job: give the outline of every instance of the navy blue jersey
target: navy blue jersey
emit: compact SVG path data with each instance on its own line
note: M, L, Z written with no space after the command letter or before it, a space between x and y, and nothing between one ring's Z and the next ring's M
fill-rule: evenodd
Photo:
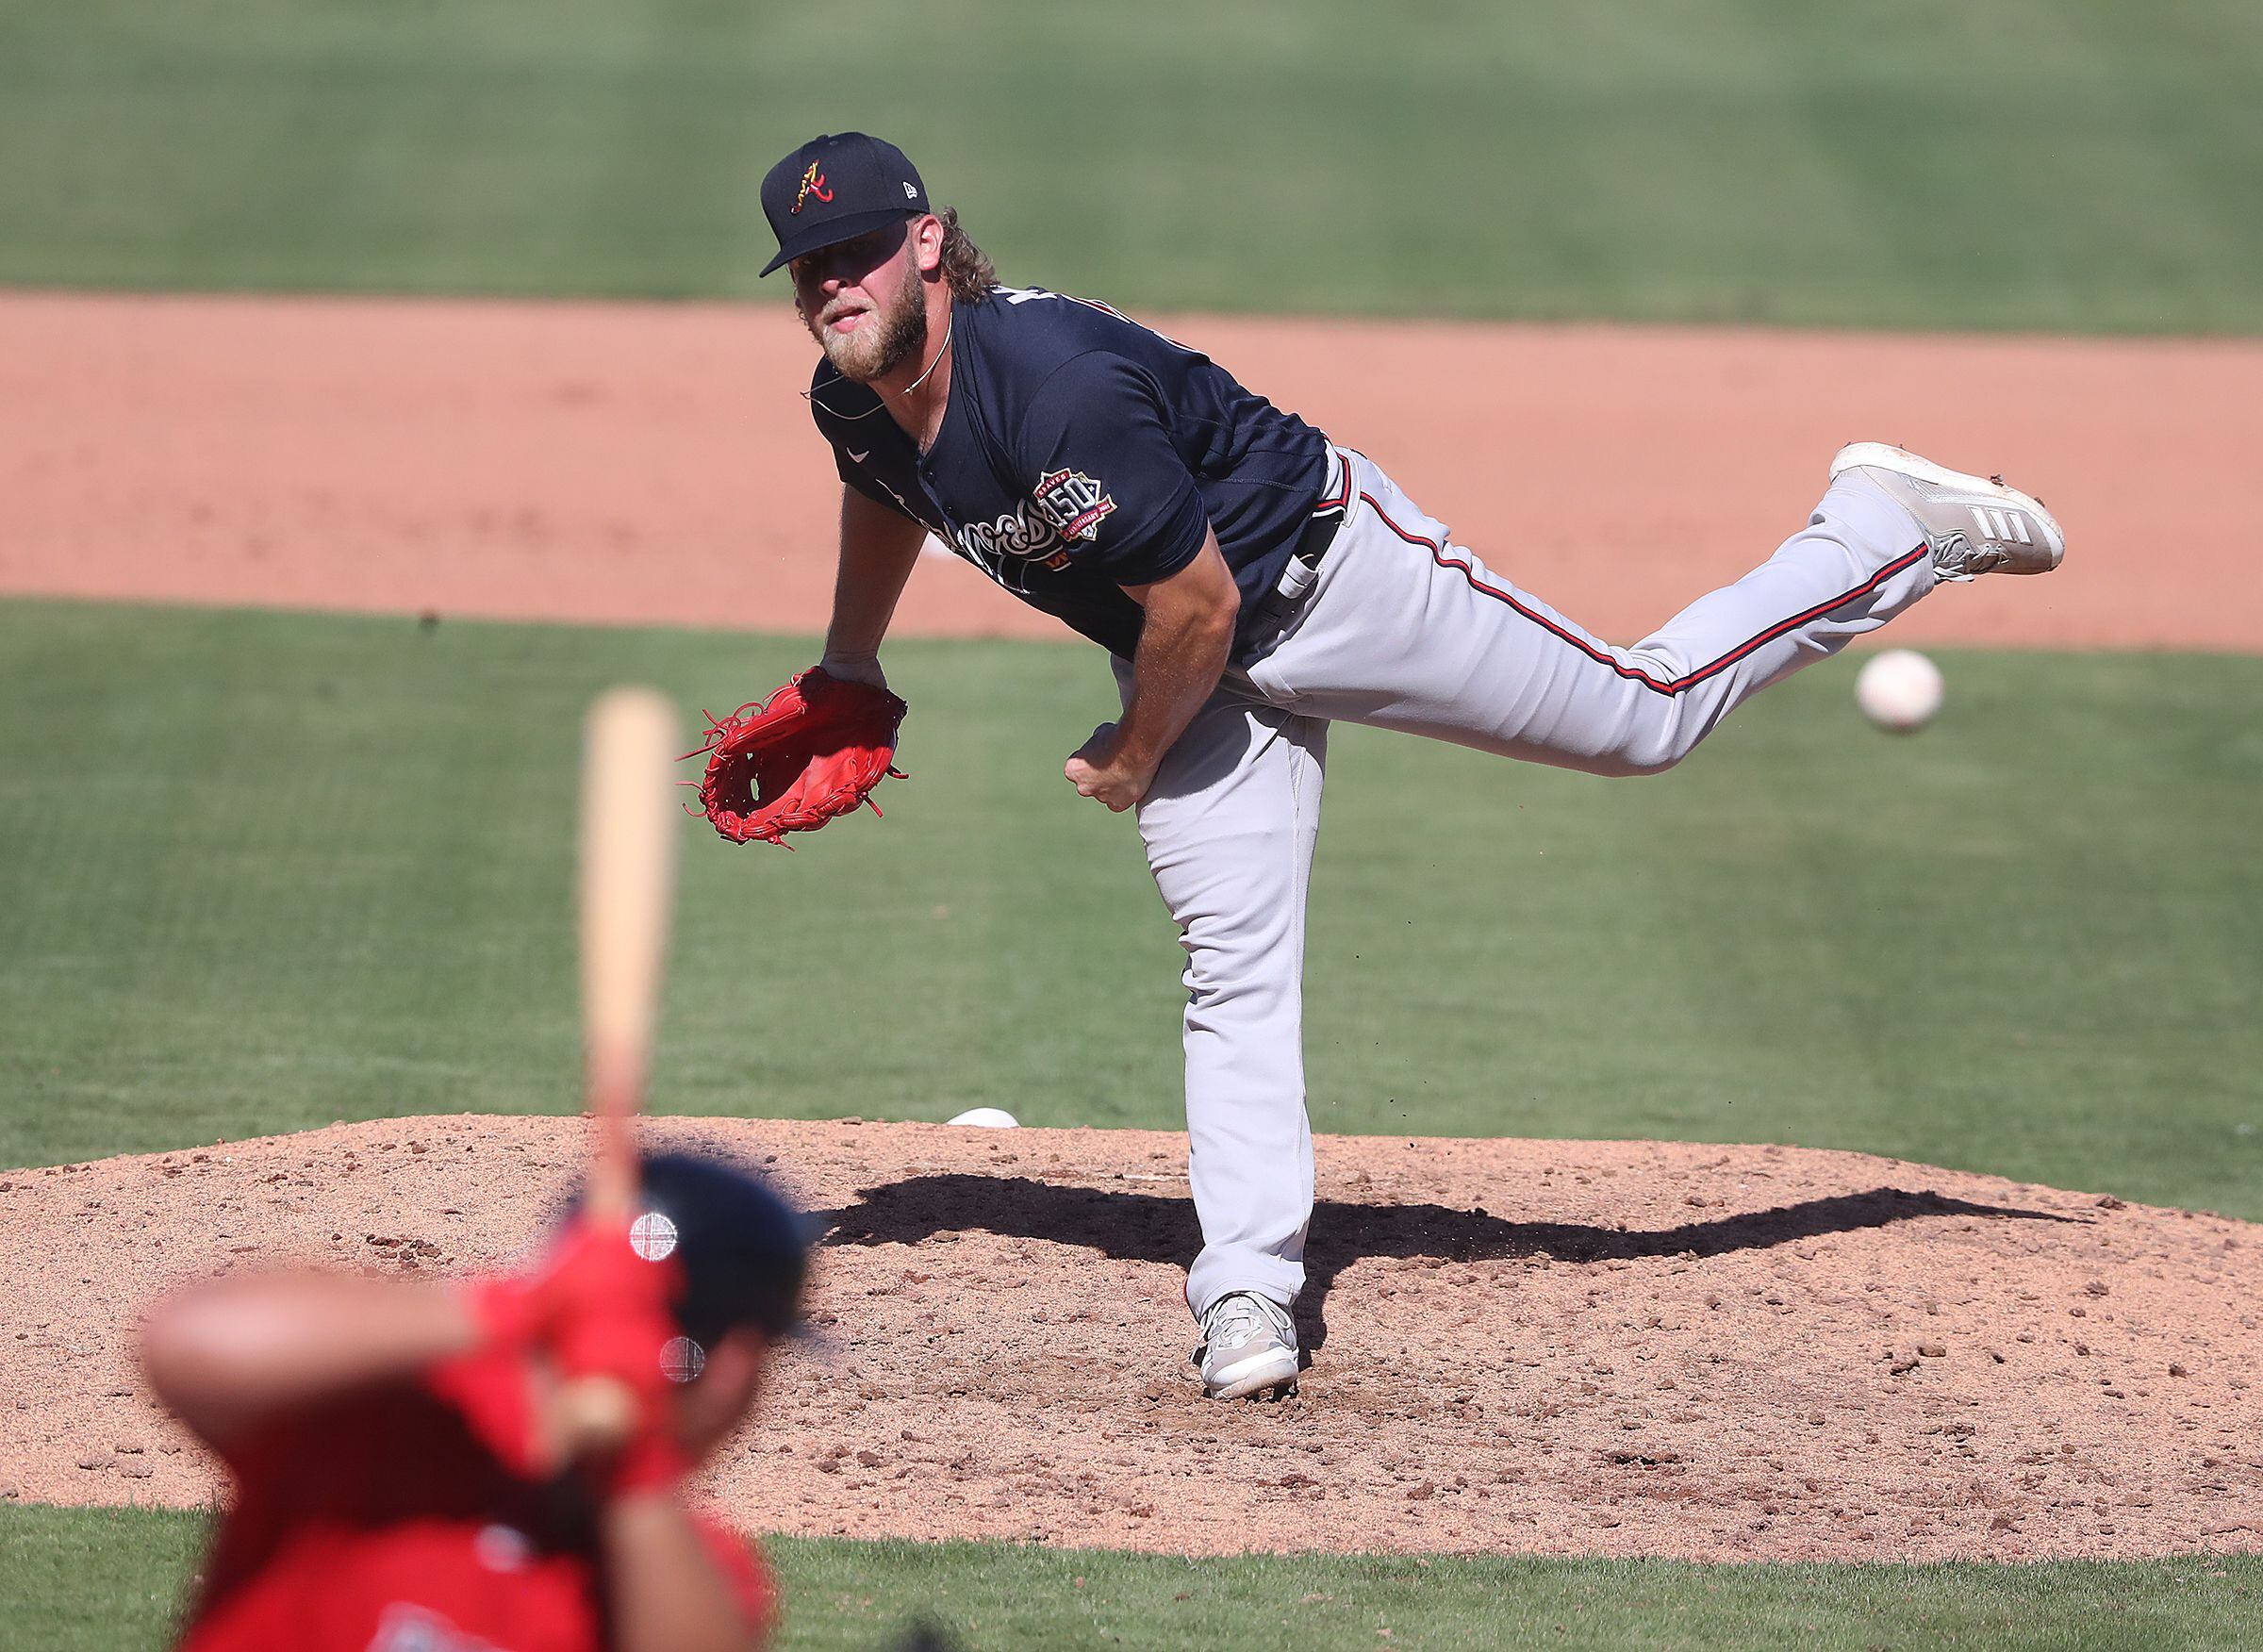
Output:
M812 388L812 408L846 485L921 523L1007 590L1128 659L1135 650L1144 611L1121 587L1154 583L1188 565L1211 529L1241 591L1245 637L1326 487L1327 444L1321 433L1244 388L1207 357L1098 305L1036 289L998 289L982 305L953 304L950 389L943 422L931 449L922 455L872 392L820 361Z

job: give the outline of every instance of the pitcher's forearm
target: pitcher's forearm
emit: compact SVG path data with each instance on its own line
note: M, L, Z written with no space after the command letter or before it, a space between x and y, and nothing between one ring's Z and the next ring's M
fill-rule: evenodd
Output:
M1115 752L1122 765L1149 774L1216 687L1230 658L1240 612L1240 595L1233 576L1217 549L1214 536L1208 536L1193 562L1168 578L1144 586L1125 588L1146 610L1133 661L1132 690L1115 729Z
M874 662L903 590L917 561L925 536L919 525L879 505L853 489L845 489L833 609L825 642L826 658L848 663Z
M1228 663L1234 633L1234 610L1193 609L1160 617L1151 604L1134 659L1132 693L1117 726L1117 751L1123 761L1151 771L1215 689Z

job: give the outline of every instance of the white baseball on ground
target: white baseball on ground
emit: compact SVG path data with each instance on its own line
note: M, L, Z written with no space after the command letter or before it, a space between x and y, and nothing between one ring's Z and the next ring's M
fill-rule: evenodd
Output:
M1856 682L1856 698L1862 712L1877 726L1895 733L1912 733L1922 728L1938 713L1943 699L1943 680L1939 668L1926 656L1909 649L1881 651L1862 666Z
M1001 1109L987 1106L969 1109L947 1120L950 1125L994 1129L1006 1129L1018 1128L1018 1121L1009 1113Z

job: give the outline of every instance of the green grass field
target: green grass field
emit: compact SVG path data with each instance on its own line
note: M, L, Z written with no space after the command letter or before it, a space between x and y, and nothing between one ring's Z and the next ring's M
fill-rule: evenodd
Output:
M882 1652L923 1614L966 1649L1132 1646L1155 1652L1311 1652L1311 1648L1523 1646L1834 1652L1944 1646L2121 1652L2247 1648L2263 1596L2263 1557L2231 1557L2113 1565L2070 1561L2019 1566L1783 1565L1712 1568L1672 1562L1502 1558L1247 1557L1199 1561L1113 1552L967 1544L858 1543L777 1539L767 1545L788 1605L777 1652ZM96 1652L157 1645L203 1538L204 1516L172 1511L0 1510L0 1594L23 1603L0 1627L0 1646ZM90 1575L106 1579L99 1596L84 1587Z
M68 285L674 296L749 293L769 243L755 203L764 168L812 132L863 127L899 138L1008 274L1148 307L2253 333L2263 316L2263 10L2245 0L1871 0L1824 7L1794 0L1546 0L1516 8L1447 0L1397 8L1341 0L1154 0L1138 8L881 0L852 11L710 0L185 0L157 9L122 0L0 0L0 282Z
M2263 938L2252 828L2263 801L2263 661L2217 657L1945 654L1950 706L1923 737L1893 740L1859 722L1843 666L1819 668L1759 700L1673 775L1609 784L1349 728L1335 741L1311 932L1313 1116L1324 1131L1776 1140L1850 1148L2263 1218ZM0 604L0 1166L54 1162L401 1113L558 1110L573 1093L576 1034L569 892L578 708L603 683L637 677L719 709L806 662L807 639L16 603ZM794 852L727 849L691 820L654 1104L668 1113L938 1117L983 1100L1043 1125L1175 1123L1179 954L1127 821L1075 799L1057 764L1111 702L1098 660L1079 646L900 644L892 675L915 706L886 818L837 824ZM972 1646L1327 1647L1358 1645L2226 1647L2247 1644L2263 1561L2121 1565L1725 1568L1550 1561L1181 1560L999 1546L780 1543L793 1648L878 1648L925 1607ZM194 1516L5 1509L0 1517L0 1646L154 1645L202 1529Z
M2263 313L2263 10L2245 0L1589 1L1071 5L883 0L849 10L685 0L0 1L0 285L778 299L755 193L766 165L812 131L860 127L898 138L1014 279L1053 284L1142 308L2255 334ZM1921 739L1873 735L1831 667L1771 693L1673 776L1611 785L1349 729L1336 739L1311 933L1312 1108L1322 1131L1760 1140L1845 1148L2263 1218L2262 660L1947 653L1950 708ZM0 1168L421 1111L555 1112L573 1092L576 1029L568 894L578 707L603 683L638 676L719 711L807 661L806 639L0 604ZM655 1105L680 1113L933 1117L988 1101L1038 1124L1171 1125L1178 1119L1178 952L1127 822L1074 799L1057 764L1114 700L1090 650L931 644L891 648L915 781L794 853L723 848L692 823ZM993 1545L777 1542L791 1649L883 1647L925 1609L971 1647L2228 1647L2254 1644L2263 1560L1910 1568L1262 1557L1210 1561ZM0 1505L0 1649L155 1647L193 1563L202 1516Z
M2263 869L2252 853L2263 786L2263 661L2219 657L1945 654L1950 707L1924 736L1897 740L1860 722L1843 666L1820 667L1756 702L1680 770L1648 781L1601 782L1351 727L1337 731L1313 898L1309 986L1314 1123L1332 1132L1780 1141L1857 1148L2263 1218ZM0 606L0 675L13 714L0 728L0 983L3 1165L47 1163L401 1113L554 1111L573 1091L577 1049L569 897L579 707L605 682L638 677L719 710L806 663L807 639L24 603ZM894 680L915 707L885 808L782 850L728 847L686 818L683 913L653 1089L661 1112L941 1118L976 1102L1005 1106L1030 1124L1176 1126L1180 954L1130 822L1075 798L1057 765L1113 704L1099 658L1081 645L904 643L890 649Z

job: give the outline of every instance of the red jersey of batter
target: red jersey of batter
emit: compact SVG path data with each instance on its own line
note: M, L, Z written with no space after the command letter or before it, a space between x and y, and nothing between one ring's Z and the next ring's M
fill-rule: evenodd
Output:
M542 1481L532 1467L532 1402L522 1361L509 1352L480 1354L436 1367L422 1379L293 1414L226 1452L238 1494L220 1531L181 1652L235 1652L285 1647L309 1652L599 1652L612 1644L593 1504L571 1481ZM768 1628L775 1596L764 1566L752 1550L716 1523L695 1515L697 1528L745 1611L750 1630Z

